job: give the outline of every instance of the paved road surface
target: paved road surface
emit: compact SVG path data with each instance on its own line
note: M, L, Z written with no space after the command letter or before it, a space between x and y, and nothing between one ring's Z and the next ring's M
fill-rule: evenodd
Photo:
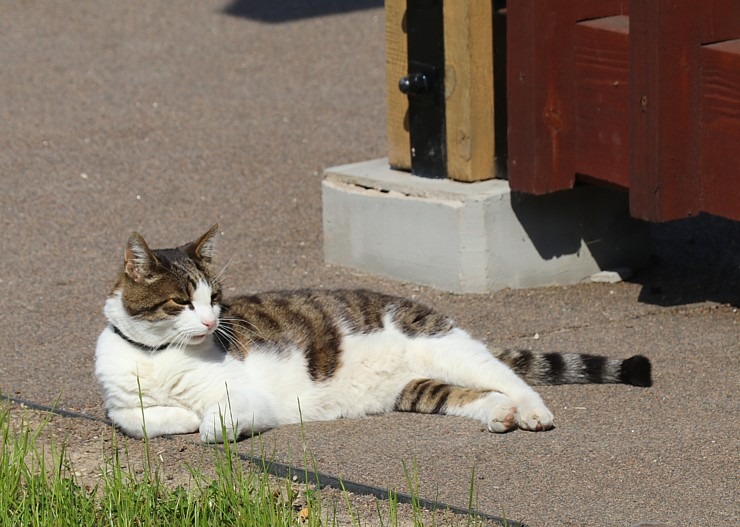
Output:
M640 352L654 360L655 386L649 390L619 386L555 387L541 390L558 419L552 432L491 435L469 420L398 414L356 421L306 424L305 436L319 471L362 483L408 491L403 466L417 466L420 495L467 507L473 469L478 509L540 526L568 525L625 526L643 523L732 526L738 524L738 404L740 313L740 225L708 217L654 227L654 262L631 282L458 296L323 265L320 182L325 167L385 156L384 15L379 1L337 2L273 2L60 0L53 2L4 2L0 8L0 204L2 208L0 289L0 391L41 405L58 401L63 408L102 418L102 401L92 374L94 341L104 324L101 309L129 232L139 230L156 246L186 242L218 221L221 225L220 258L229 292L305 286L359 286L415 296L454 315L469 331L493 344L545 349L588 351L623 357ZM287 427L263 434L263 444L278 460L303 463L300 427ZM93 426L66 419L72 441L88 445ZM194 437L157 440L162 451L193 443Z

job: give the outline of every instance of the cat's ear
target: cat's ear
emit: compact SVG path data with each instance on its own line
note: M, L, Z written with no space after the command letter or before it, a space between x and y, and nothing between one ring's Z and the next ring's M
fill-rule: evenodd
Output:
M215 252L215 247L216 235L219 227L218 224L214 224L206 233L197 240L187 245L185 249L191 255L209 264L211 263Z
M133 232L128 240L124 255L124 268L127 275L136 282L151 281L154 270L158 263L156 258L146 243L143 237L139 233Z

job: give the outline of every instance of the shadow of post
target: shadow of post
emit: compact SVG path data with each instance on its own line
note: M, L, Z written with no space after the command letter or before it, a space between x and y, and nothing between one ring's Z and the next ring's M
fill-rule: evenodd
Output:
M651 226L652 254L650 265L635 277L634 282L643 286L638 300L646 303L665 306L681 305L709 301L740 307L740 223L714 216L703 214L696 217Z
M539 196L515 192L510 193L512 210L542 259L549 260L568 255L576 255L586 249L601 269L630 266L638 267L646 264L648 260L648 227L646 223L630 217L627 193L595 186L579 185L572 189Z
M307 18L311 18L360 10L383 7L383 0L272 0L268 1L262 0L233 0L221 11L228 15L277 24Z
M650 224L627 217L629 206L627 193L598 187L577 186L573 189L540 196L511 192L511 207L541 257L546 260L574 254L586 247L600 268L630 267L636 274L629 281L643 286L638 299L642 302L665 306L681 305L709 301L740 306L740 223L714 216L703 214L693 218L658 224ZM650 250L649 259L631 253L632 241L648 235Z

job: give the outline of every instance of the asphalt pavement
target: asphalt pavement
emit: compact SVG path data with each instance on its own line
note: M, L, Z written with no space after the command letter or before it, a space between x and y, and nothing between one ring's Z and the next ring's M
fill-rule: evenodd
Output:
M179 244L195 238L217 221L221 227L218 263L225 267L226 294L290 287L365 287L416 297L453 315L461 325L493 345L596 353L620 357L641 353L653 360L655 385L648 389L620 386L547 387L540 392L556 416L556 429L545 433L488 434L477 423L458 418L404 414L284 427L261 435L261 446L277 461L302 467L307 450L319 472L370 486L408 492L408 469L416 472L420 497L468 508L472 481L476 509L536 526L738 525L740 333L740 224L708 216L654 226L652 263L627 282L460 295L380 278L323 263L320 183L324 168L386 156L384 16L381 1L166 1L60 0L1 3L0 17L0 391L7 396L103 419L102 397L92 374L95 339L106 323L101 312L130 231L139 231L155 247ZM74 416L64 419L72 441L88 444L90 429ZM192 444L195 436L156 440L163 449Z

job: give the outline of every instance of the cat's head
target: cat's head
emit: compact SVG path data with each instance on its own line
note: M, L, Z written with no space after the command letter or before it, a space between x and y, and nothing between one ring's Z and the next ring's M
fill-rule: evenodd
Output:
M179 345L200 344L218 328L220 309L221 287L212 264L215 238L219 225L214 225L208 232L193 242L170 249L150 249L143 237L135 232L129 237L124 253L123 264L111 294L105 306L105 313L112 325L127 338L151 348L157 348L166 344Z

